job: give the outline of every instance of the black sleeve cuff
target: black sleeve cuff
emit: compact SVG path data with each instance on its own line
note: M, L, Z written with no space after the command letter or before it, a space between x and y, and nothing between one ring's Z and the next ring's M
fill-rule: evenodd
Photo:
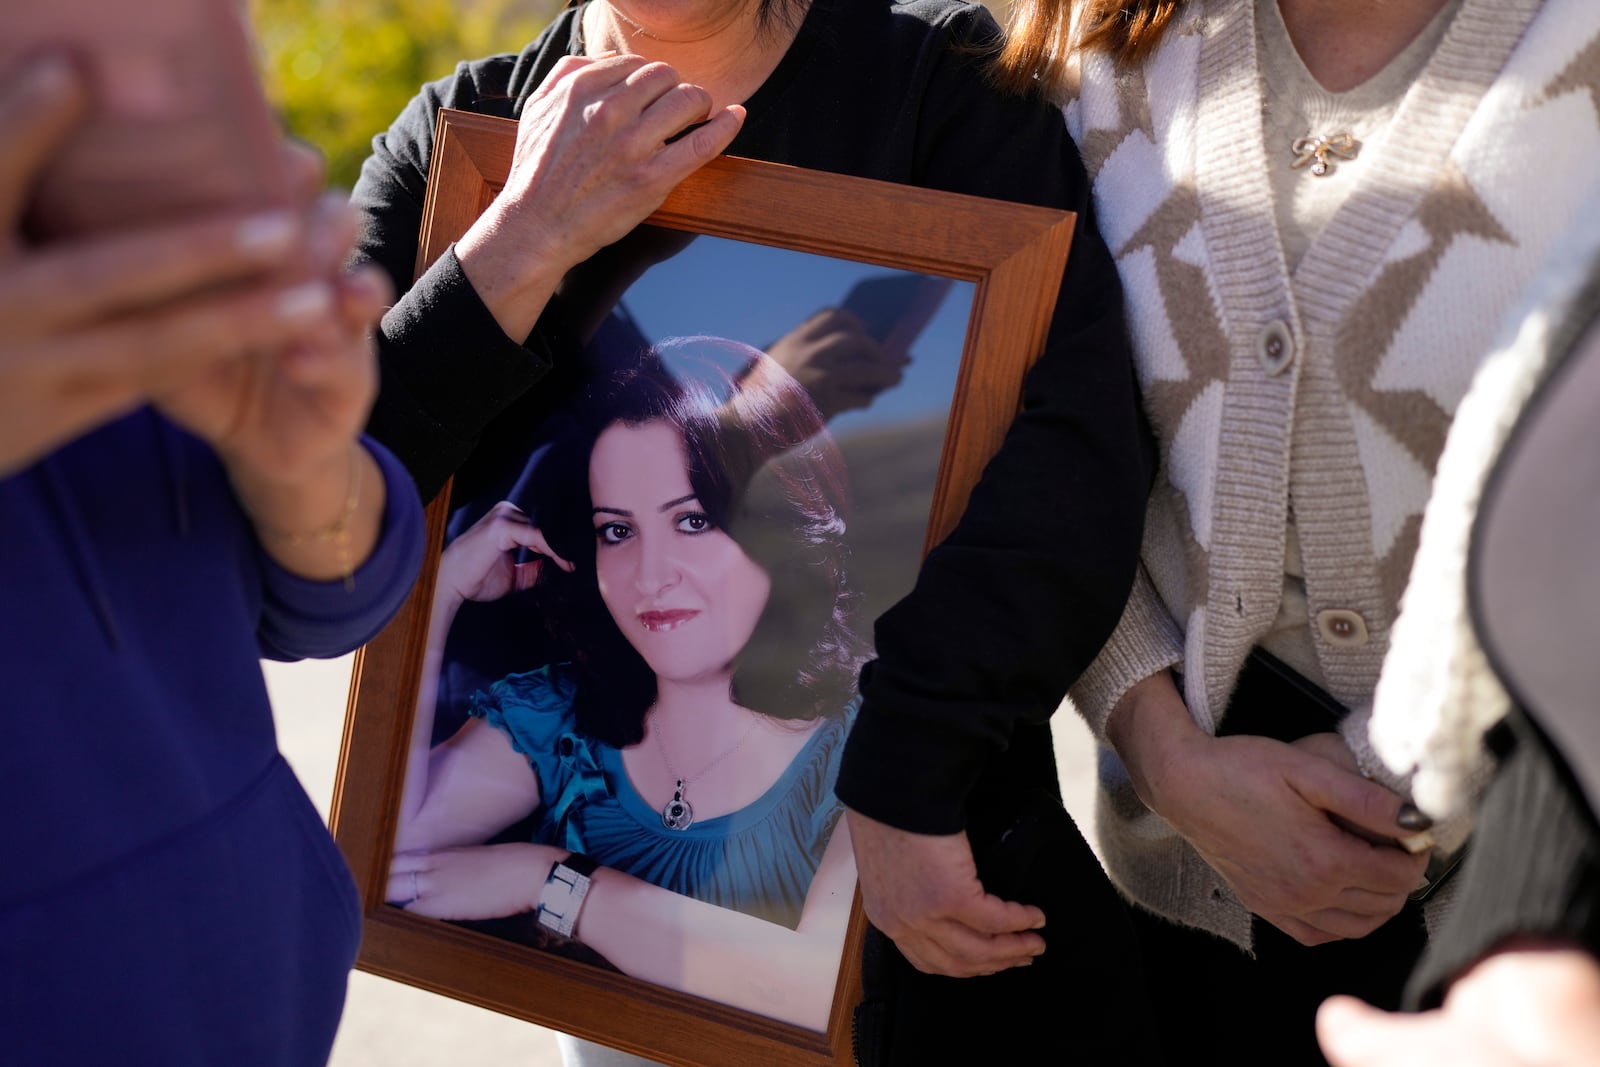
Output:
M471 452L487 424L543 377L554 363L552 347L538 328L524 345L508 339L463 272L452 248L440 257L381 320L378 342L382 382L369 424L371 435L391 449L411 473L424 500L430 500Z
M949 729L941 729L938 719L912 722L887 713L867 697L845 744L835 791L844 805L870 818L913 833L946 835L964 830L967 798L989 753ZM874 665L864 671L864 688Z

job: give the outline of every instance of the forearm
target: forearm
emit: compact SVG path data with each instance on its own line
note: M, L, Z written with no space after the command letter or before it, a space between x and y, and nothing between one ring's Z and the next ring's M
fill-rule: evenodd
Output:
M536 810L540 802L538 783L523 756L513 751L495 729L472 719L453 737L428 750L423 729L421 747L408 756L405 790L395 835L395 852L433 852L481 845ZM427 714L426 725L430 729L434 716Z
M396 851L437 851L479 845L538 810L542 800L542 784L530 758L494 723L474 716L447 739L429 747L434 721L434 697L425 691L414 720L401 813L396 830ZM484 699L491 705L506 693L503 683L494 684ZM485 712L492 717L500 713L497 709Z
M434 744L438 683L450 629L463 600L442 567L436 589L407 758L405 779L395 841L396 851L434 850L481 844L538 808L541 798L540 786L527 758L512 745L505 734L479 718L469 719L449 738ZM491 686L489 700L497 700L501 687Z
M1099 741L1109 741L1109 719L1135 685L1158 674L1170 676L1169 669L1183 661L1183 635L1142 567L1114 632L1094 660L1073 685L1071 695L1074 705Z
M455 253L463 271L478 297L508 340L519 342L528 336L568 270L578 262L547 236L552 228L546 220L526 217L536 213L536 206L495 201L456 244Z
M315 581L351 580L351 576L371 556L380 536L387 495L386 479L373 456L359 442L352 442L324 460L285 477L272 475L242 462L223 459L236 495L253 524L267 555L291 574Z
M424 535L420 503L403 469L392 455L373 442L365 441L383 475L385 501L379 540L369 558L352 575L353 590L344 583L309 580L290 573L262 551L260 556L263 598L256 634L262 657L281 660L337 657L360 647L383 628L410 593L424 554Z
M1137 795L1151 809L1165 816L1168 795L1191 774L1196 747L1209 738L1192 719L1170 671L1161 670L1131 685L1106 716L1105 736L1127 770Z
M575 936L632 977L816 1030L826 1027L839 963L845 922L806 924L795 930L666 890L612 869L597 869Z
M462 601L454 591L436 584L421 672L418 698L412 719L402 796L395 837L396 851L438 847L466 842L447 842L428 832L424 811L434 770L435 755L432 750L432 736L436 710L438 685L448 633ZM440 763L449 758L441 752Z

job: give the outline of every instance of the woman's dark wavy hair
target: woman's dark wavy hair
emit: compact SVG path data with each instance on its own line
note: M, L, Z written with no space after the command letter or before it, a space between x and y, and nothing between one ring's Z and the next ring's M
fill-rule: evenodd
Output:
M588 484L589 456L600 433L618 422L632 427L663 419L682 433L691 485L707 514L771 579L771 593L748 643L735 660L731 694L738 703L780 720L840 716L853 698L864 651L851 620L856 598L847 587L846 481L842 459L809 395L780 365L753 347L715 336L668 339L642 352L635 364L616 372L589 392L575 430L541 464L539 523L553 550L576 565L574 577L550 574L553 614L571 621L563 626L577 674L575 716L579 730L619 747L642 740L644 715L657 696L655 675L622 634L601 600L594 578L596 537Z

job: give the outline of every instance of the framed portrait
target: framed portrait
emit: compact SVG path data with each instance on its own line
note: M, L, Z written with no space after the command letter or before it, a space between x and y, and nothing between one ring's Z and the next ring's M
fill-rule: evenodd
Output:
M1072 233L1072 214L726 157L690 176L641 227L567 276L545 314L558 365L538 387L537 417L507 419L428 510L430 547L418 585L400 615L356 659L331 823L363 893L365 930L358 968L674 1065L848 1064L864 927L846 825L832 787L875 617L911 589L922 554L949 532L1018 408L1025 371L1043 347ZM425 271L491 202L510 172L516 123L445 110L437 132L416 270Z

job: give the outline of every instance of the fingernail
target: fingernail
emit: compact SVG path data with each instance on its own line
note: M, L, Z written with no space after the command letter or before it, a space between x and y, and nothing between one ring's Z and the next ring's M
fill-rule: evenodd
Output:
M1395 821L1397 825L1403 829L1410 831L1422 831L1431 828L1434 824L1433 820L1412 803L1408 802L1399 807Z
M344 223L353 224L359 220L359 213L350 198L349 192L335 188L324 189L318 196L316 206L318 221L325 227Z
M327 313L333 308L334 298L331 287L322 282L309 282L281 292L276 299L274 309L278 318L286 322L296 322L308 320Z
M241 251L254 255L269 255L287 250L296 238L296 226L293 216L289 212L275 211L254 216L241 223L235 234L235 245Z

